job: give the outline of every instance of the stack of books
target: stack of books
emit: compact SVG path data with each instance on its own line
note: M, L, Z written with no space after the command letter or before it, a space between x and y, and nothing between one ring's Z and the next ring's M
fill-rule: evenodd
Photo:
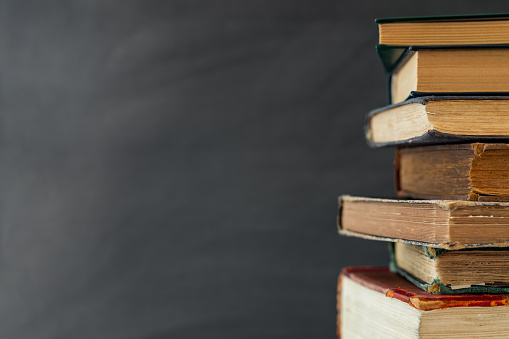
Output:
M338 335L343 338L432 338L443 337L468 338L478 337L495 338L509 338L509 14L460 16L377 19L380 36L377 50L387 73L389 106L371 112L366 121L366 138L372 147L396 146L395 175L397 199L383 199L343 196L339 199L338 229L341 234L390 243L390 268L350 267L343 270L338 283Z

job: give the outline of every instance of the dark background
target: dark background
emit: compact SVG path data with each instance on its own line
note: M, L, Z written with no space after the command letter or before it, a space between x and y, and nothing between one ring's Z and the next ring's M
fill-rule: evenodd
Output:
M387 265L386 244L338 237L335 226L337 195L392 196L392 149L368 150L363 137L364 114L386 103L384 75L374 49L377 40L376 17L435 14L452 14L505 11L504 2L474 1L368 1L350 2L323 0L139 1L16 1L0 1L0 338L335 338L336 279L343 265Z

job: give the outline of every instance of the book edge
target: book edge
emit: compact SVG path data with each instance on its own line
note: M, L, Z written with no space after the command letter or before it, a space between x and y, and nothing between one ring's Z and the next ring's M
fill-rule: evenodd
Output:
M485 13L483 14L470 14L448 15L420 16L394 17L377 18L375 21L376 24L380 24L396 22L419 22L423 21L427 22L439 20L442 21L478 21L478 19L489 18L498 18L502 19L505 18L509 19L509 13Z

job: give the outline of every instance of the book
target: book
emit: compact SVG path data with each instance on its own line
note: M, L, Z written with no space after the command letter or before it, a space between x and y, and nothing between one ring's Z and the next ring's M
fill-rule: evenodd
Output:
M371 147L378 147L390 145L415 145L474 142L479 141L492 142L509 141L509 96L425 96L411 99L375 110L369 113L365 124L366 138Z
M509 293L509 248L485 248L454 250L439 249L402 243L395 243L390 245L391 251L391 268L402 275L422 289L432 293L452 294L459 293Z
M509 43L509 14L502 13L496 14L457 15L445 16L428 16L414 17L380 18L375 21L378 26L379 34L379 44L398 46L423 45L471 45L500 44Z
M368 239L395 242L399 242L436 248L453 249L489 247L509 247L509 202L448 201L444 200L403 200L368 198L343 195L339 199L339 206L337 222L338 230L340 234Z
M396 151L395 166L395 178L398 197L405 197L423 199L451 199L489 201L509 201L509 144L497 143L474 143L472 144L454 144L431 146L400 148Z
M493 48L443 48L413 47L409 49L390 73L390 96L392 104L406 100L414 92L434 93L463 93L467 94L476 93L488 93L509 92L509 46Z
M338 301L337 332L341 338L373 338L375 333L377 338L438 338L443 337L466 338L482 337L497 338L507 338L509 334L509 294L461 294L447 295L433 294L422 290L397 274L390 271L386 268L360 267L344 268L338 282Z

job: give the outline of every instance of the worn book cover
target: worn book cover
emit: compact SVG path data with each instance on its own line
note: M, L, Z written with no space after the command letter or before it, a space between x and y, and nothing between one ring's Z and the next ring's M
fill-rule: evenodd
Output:
M427 282L420 279L403 268L398 263L396 255L395 243L389 244L390 258L391 258L390 265L391 270L400 274L420 288L430 293L449 294L463 294L468 293L472 294L485 293L489 294L498 293L509 293L509 283L504 283L489 282L475 285L467 284L463 286L455 286L442 282L438 273L434 271L435 275L432 280ZM451 250L416 245L421 248L429 259L436 262L439 257L451 252L461 252L466 255L473 249ZM481 251L497 251L506 256L509 254L509 247L503 248L481 248L475 249L476 252ZM483 271L485 279L489 279L489 274ZM464 268L467 274L468 268ZM414 265L420 266L416 262Z
M365 134L368 144L372 147L397 146L417 146L439 144L487 142L493 143L508 142L509 138L509 96L500 94L484 95L428 95L420 92L422 96L411 98L405 101L371 111L367 116L365 124Z
M456 201L450 200L407 200L371 198L343 195L338 198L338 211L337 226L340 234L373 240L379 240L391 242L399 242L436 248L453 249L489 247L509 247L509 202Z
M414 337L421 337L432 338L440 335L461 337L485 334L489 331L495 336L505 336L509 334L506 323L509 314L509 310L505 306L509 306L509 294L455 294L449 295L429 293L421 289L406 279L386 268L366 267L349 267L344 268L338 282L338 308L337 329L339 337L344 329L350 334L354 332L361 332L366 335L373 334L377 331L382 332L386 335L400 329L399 336L410 335ZM461 327L449 326L456 323L463 323ZM342 319L349 323L341 324Z
M399 148L396 153L395 160L395 179L397 194L402 198L463 200L482 201L509 201L509 167L506 162L509 157L509 144L503 143L473 143L471 144L449 144L445 145Z

